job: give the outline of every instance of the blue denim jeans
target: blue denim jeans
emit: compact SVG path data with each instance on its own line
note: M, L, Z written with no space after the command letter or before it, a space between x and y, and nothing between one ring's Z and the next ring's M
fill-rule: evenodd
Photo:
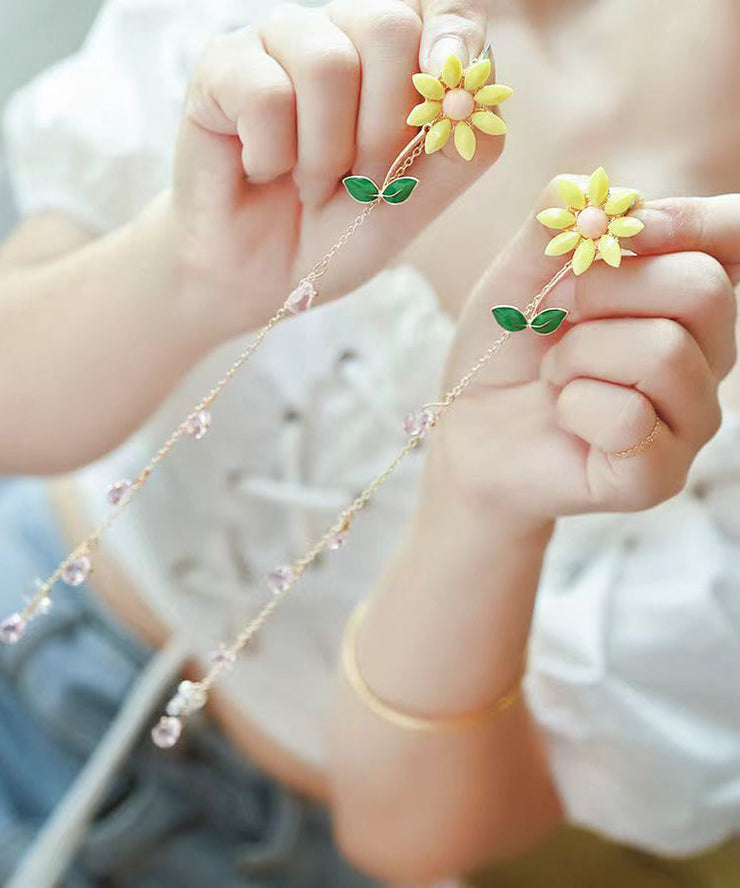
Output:
M145 736L111 782L107 795L63 884L64 888L288 888L367 888L376 884L351 869L335 850L325 809L293 795L241 757L206 720L188 730L187 743L172 754L161 754ZM112 619L85 590L60 589L51 613L34 624L18 646L0 646L0 883L6 883L38 830L57 805L100 740L151 652ZM17 609L24 586L32 577L48 575L67 553L41 483L15 480L0 482L0 611L3 616Z

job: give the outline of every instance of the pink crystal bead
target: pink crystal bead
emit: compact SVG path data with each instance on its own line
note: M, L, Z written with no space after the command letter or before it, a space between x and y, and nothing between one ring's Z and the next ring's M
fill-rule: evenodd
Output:
M161 749L168 749L174 747L178 742L181 736L183 727L182 722L179 718L171 716L163 716L153 729L151 734L154 744Z
M305 280L299 283L295 289L291 292L286 301L286 306L291 313L296 314L306 310L310 308L317 294L317 290L311 281Z
M454 121L459 121L467 119L473 112L475 103L471 94L464 89L460 88L456 88L449 91L443 99L442 108L443 115Z
M403 427L406 434L412 438L418 438L423 436L430 427L434 418L433 412L427 410L423 410L413 412L407 415L404 421Z
M196 440L202 439L208 432L211 426L211 413L206 410L202 410L195 413L188 418L185 423L185 432L190 436Z
M291 567L287 566L279 566L270 573L267 578L268 587L272 593L276 595L285 592L289 587L294 577L294 573Z
M178 696L182 698L186 703L187 711L190 712L203 708L207 702L207 694L199 684L187 680L181 682L178 688Z
M8 617L0 623L0 641L5 644L10 645L14 645L20 641L26 629L26 623L19 613L15 613Z
M331 550L337 550L342 548L346 543L349 535L349 531L345 529L338 532L328 541L328 548Z
M61 572L61 578L64 583L72 587L79 587L85 582L89 575L92 567L90 559L87 555L82 555L68 564Z
M210 656L211 662L215 665L232 665L236 660L236 655L229 649L222 645L218 650L212 652Z
M598 239L606 233L609 225L609 218L604 210L598 207L588 206L577 215L577 228L580 234L589 239Z
M186 703L184 699L178 695L177 695L168 702L166 709L167 716L174 716L172 717L180 716L186 713Z
M122 500L132 485L131 481L127 479L122 479L113 482L108 488L106 493L106 497L109 503L113 506L117 506Z

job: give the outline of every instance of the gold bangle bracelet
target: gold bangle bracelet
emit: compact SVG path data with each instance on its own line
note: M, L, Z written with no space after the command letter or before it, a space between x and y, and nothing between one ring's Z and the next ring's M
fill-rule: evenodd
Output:
M462 730L480 725L513 706L521 696L521 684L525 669L522 668L513 687L505 694L485 709L452 717L436 718L417 716L400 710L383 700L374 693L361 674L357 657L357 642L358 634L367 610L367 602L362 602L355 610L347 623L342 648L342 659L344 671L350 685L358 699L372 712L387 723L407 731L434 733Z

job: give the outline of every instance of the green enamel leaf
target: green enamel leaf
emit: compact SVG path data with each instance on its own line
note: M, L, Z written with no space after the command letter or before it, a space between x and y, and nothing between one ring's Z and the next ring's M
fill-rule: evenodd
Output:
M343 179L343 183L349 195L355 200L361 203L370 203L377 199L379 195L379 188L373 180L364 176L348 176Z
M568 313L565 309L553 308L544 310L535 316L532 321L530 326L533 331L541 335L548 335L554 333L561 325Z
M385 201L392 204L399 204L407 200L411 195L418 184L419 180L414 177L400 177L387 185L382 194Z
M505 306L497 306L492 309L494 317L500 326L505 330L511 332L517 332L526 329L528 325L525 315L516 307L503 305Z

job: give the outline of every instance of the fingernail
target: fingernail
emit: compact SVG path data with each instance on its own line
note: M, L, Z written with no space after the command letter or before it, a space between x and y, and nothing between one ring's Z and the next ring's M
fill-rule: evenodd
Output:
M426 62L424 66L429 74L437 76L441 73L444 64L450 55L454 54L460 59L463 65L467 65L469 60L467 46L460 38L448 36L444 36L437 39L431 46L427 54Z
M645 228L625 245L634 244L636 250L644 250L667 243L672 237L674 232L674 220L671 214L662 209L649 206L644 206L630 214L644 223Z

